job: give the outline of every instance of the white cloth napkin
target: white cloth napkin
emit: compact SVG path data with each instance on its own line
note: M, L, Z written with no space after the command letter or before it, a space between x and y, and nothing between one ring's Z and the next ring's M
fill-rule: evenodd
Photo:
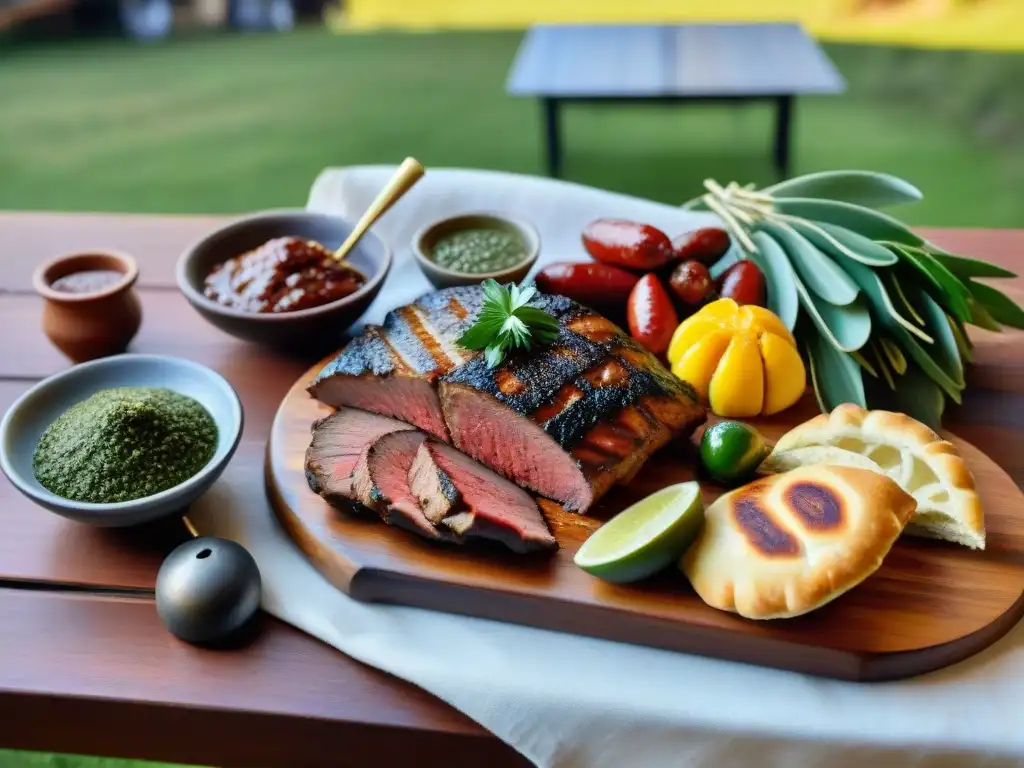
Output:
M1024 629L1020 625L992 648L952 668L910 680L883 684L856 684L419 609L358 603L330 586L303 557L277 525L262 494L235 467L192 509L189 518L201 534L225 536L245 545L257 560L264 580L264 609L357 659L419 685L471 717L540 766L558 768L802 766L1007 766L1024 764ZM410 195L374 228L395 249L396 263L383 300L376 303L367 319L378 322L387 310L430 289L409 255L412 234L430 220L460 210L502 210L531 220L541 232L543 261L584 258L578 235L585 222L602 215L641 219L675 234L709 220L664 205L567 183L510 174L463 170L431 170ZM308 207L357 218L394 169L374 166L325 170L312 188Z

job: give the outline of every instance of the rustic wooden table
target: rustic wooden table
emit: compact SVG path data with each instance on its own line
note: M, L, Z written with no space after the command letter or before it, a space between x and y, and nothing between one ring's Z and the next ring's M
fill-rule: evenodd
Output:
M526 765L522 758L460 713L410 685L364 666L270 617L262 621L253 639L233 649L201 650L177 641L161 628L152 601L154 579L162 557L188 534L177 520L139 530L109 531L74 525L35 507L0 477L0 743L0 747L76 752L231 766L407 765L411 759L444 761L447 766ZM274 411L288 388L312 361L280 358L224 335L204 322L178 293L173 276L174 261L188 243L222 221L217 218L0 213L0 406L4 409L32 383L69 365L44 337L39 325L40 301L31 291L30 278L35 265L52 255L93 246L125 250L139 261L144 320L131 351L177 355L205 363L223 373L239 391L247 413L243 441L228 471L261 484L263 447ZM1020 483L1024 481L1024 333L980 334L977 358L964 406L948 412L947 426L991 455ZM947 247L1024 271L1024 231L934 230L926 234ZM1024 279L1010 287L1017 300L1024 296Z

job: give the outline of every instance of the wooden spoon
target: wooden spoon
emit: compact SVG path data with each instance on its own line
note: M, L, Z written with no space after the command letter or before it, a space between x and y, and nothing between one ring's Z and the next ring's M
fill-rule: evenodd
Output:
M369 228L407 192L423 177L425 171L422 165L414 158L408 157L403 162L389 182L380 192L359 220L351 233L334 254L335 261L341 263Z

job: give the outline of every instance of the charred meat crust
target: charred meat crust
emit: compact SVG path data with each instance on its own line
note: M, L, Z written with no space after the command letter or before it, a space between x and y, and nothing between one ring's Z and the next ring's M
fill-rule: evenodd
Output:
M386 377L396 374L423 377L432 380L462 363L471 353L453 346L455 341L469 326L482 304L482 292L473 287L428 293L412 304L388 312L382 326L369 325L323 368L307 389L315 396L323 382L337 375Z
M445 528L436 528L431 532L414 522L406 515L392 508L388 508L382 515L382 520L388 525L414 533L429 541L451 544L465 544L465 538L455 531Z
M455 387L486 394L511 411L529 419L568 454L591 487L591 504L617 483L630 480L650 456L680 432L690 432L706 418L692 389L668 373L652 355L626 336L610 322L581 308L552 345L533 357L514 355L497 369L491 369L478 357L440 379L440 400L447 419L452 426L450 390ZM560 498L573 511L584 511L589 503ZM519 477L511 478L541 493L551 493ZM462 445L458 435L453 435L456 443L480 460L472 445Z
M696 405L696 395L688 385L668 375L657 360L609 323L616 333L596 342L565 326L561 329L556 340L542 352L533 356L520 352L495 369L489 369L482 357L477 357L441 378L441 383L461 384L491 395L517 413L530 416L564 449L569 450L582 440L591 427L608 419L624 408L646 398L686 399L692 404L695 418L703 418L703 410ZM499 384L507 376L526 384L520 391L509 394ZM549 416L543 406L558 402L560 398L565 404ZM612 376L600 376L602 370L615 370Z
M308 388L314 395L319 383L338 374L352 376L368 374L379 377L387 376L405 368L401 359L385 338L382 328L375 326L366 326L361 335L352 340L341 353L328 363Z
M436 291L423 295L413 303L390 311L381 326L369 325L320 371L307 388L315 398L324 381L338 375L387 377L393 375L405 375L426 378L431 381L461 365L475 354L456 345L456 341L471 324L482 305L483 293L476 285ZM540 295L534 303L559 318L572 311L588 311L564 297Z
M465 510L448 516L442 522L453 534L496 542L519 554L526 554L541 551L547 551L557 548L557 544L553 538L551 544L542 544L532 540L525 540L506 527L498 525L475 514L471 511Z

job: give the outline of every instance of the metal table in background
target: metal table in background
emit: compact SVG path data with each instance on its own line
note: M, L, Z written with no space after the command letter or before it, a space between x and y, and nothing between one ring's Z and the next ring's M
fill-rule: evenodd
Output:
M660 26L540 25L531 28L524 38L511 69L506 88L511 95L538 97L542 106L547 155L547 173L555 178L561 174L563 158L559 108L566 103L616 104L729 102L738 103L769 101L777 105L773 157L775 167L782 178L790 174L792 107L796 96L834 94L845 91L845 81L822 50L798 23Z

